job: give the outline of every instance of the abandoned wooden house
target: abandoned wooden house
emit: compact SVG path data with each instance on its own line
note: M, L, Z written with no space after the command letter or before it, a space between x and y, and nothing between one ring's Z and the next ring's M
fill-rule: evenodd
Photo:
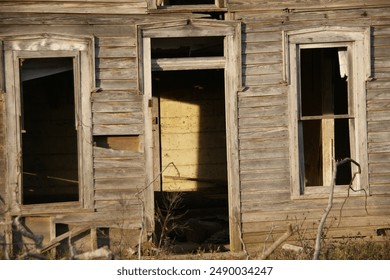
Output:
M287 223L297 223L306 239L314 239L320 219L327 205L335 161L346 158L354 159L360 166L345 164L338 169L334 190L334 204L326 225L326 236L336 238L351 236L370 237L385 234L390 226L390 0L280 0L274 1L228 0L1 0L0 5L0 155L0 174L1 244L13 250L20 250L20 244L29 242L15 228L15 217L30 231L43 236L42 251L56 250L69 238L84 251L107 244L112 248L134 248L141 240L156 239L156 232L166 214L180 215L187 233L177 232L175 238L200 244L218 242L233 251L247 250L255 251L285 232Z

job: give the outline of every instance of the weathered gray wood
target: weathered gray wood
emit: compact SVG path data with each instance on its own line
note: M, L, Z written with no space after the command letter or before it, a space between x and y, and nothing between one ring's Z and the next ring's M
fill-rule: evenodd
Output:
M59 245L61 241L67 238L75 237L80 234L86 232L84 231L90 230L90 227L85 226L83 227L77 227L51 240L47 243L42 246L41 251L43 253L56 247Z
M80 2L56 1L47 2L47 3L41 1L33 3L29 1L5 1L1 2L1 8L2 12L15 12L56 13L62 13L103 14L108 14L106 13L115 14L145 14L147 10L146 3L145 1L130 1L133 3L124 3L121 1L116 0L116 1L93 2L85 1Z
M163 71L186 70L193 70L216 69L223 69L225 66L225 57L197 57L195 58L181 58L171 59L173 58L165 59L156 59L152 60L152 71Z

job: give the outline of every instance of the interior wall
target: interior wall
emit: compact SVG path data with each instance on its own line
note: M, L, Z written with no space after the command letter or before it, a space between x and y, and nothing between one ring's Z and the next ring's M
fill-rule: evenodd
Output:
M224 72L217 70L191 71L154 72L154 93L160 100L159 112L161 161L162 170L172 162L174 166L170 165L162 175L162 190L167 191L191 191L220 186L227 188L226 141L224 91Z

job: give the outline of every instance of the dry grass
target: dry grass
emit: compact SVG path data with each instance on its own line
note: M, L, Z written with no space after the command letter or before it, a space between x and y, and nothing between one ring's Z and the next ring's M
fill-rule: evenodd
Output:
M368 240L363 238L343 238L345 239L330 240L326 240L323 245L321 250L319 259L322 260L390 260L390 240L385 240L380 242L372 240ZM273 252L269 259L276 260L308 260L312 259L314 249L307 247L300 252L296 252L279 248Z

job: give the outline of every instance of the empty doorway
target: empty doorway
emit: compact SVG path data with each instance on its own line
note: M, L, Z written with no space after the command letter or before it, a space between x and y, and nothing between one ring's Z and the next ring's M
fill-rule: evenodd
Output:
M171 71L153 72L153 129L155 174L160 174L160 178L155 181L155 191L156 207L166 208L163 202L170 193L180 194L181 200L175 215L179 217L184 214L182 221L176 221L182 224L183 231L177 231L170 237L203 245L229 244L228 194L225 108L224 70L209 70Z
M146 178L146 188L144 194L146 213L145 222L150 233L155 232L157 227L155 216L157 210L154 202L158 202L160 194L171 194L176 192L163 191L163 188L172 187L179 182L188 189L184 193L196 195L189 201L198 205L202 205L207 201L201 198L196 202L198 194L211 189L209 184L220 185L225 184L224 205L227 210L223 215L227 225L230 250L241 250L240 236L241 218L240 213L238 143L237 92L240 87L241 77L241 61L240 24L235 22L202 20L179 20L168 24L146 24L138 26L139 42L139 65L140 69L139 84L139 89L143 96L145 132L144 138ZM164 118L164 102L172 103L175 97L173 94L166 95L162 103L161 93L157 87L164 88L170 83L174 91L181 91L183 97L187 98L181 105L183 110L189 112L193 110L208 110L207 107L198 106L197 101L185 96L190 87L193 94L214 86L215 81L223 99L219 104L225 112L218 116L224 119L224 133L220 132L219 136L224 135L225 155L223 164L212 161L223 157L209 155L209 161L207 155L192 151L192 161L197 163L186 169L193 172L186 175L171 164L167 167L173 171L167 178L162 177L169 171L161 164L164 159L167 140L164 134L165 125L159 123L159 117ZM194 147L203 147L215 140L217 136L205 137L197 135ZM203 168L201 161L208 161L209 166L215 164L214 168L223 168L225 175L210 172L210 168ZM203 80L210 80L209 84L205 85L199 84L199 78L203 75ZM198 115L197 122L203 122L205 116L203 112ZM222 123L216 120L212 120L216 122L204 122L216 127ZM194 137L195 133L191 132L187 137ZM215 214L211 207L207 213ZM220 194L211 191L210 196ZM184 144L188 145L190 141L184 140ZM163 129L156 134L156 129ZM163 85L156 82L165 81ZM180 138L171 137L176 141ZM221 77L218 81L215 75ZM174 104L174 108L180 109Z

